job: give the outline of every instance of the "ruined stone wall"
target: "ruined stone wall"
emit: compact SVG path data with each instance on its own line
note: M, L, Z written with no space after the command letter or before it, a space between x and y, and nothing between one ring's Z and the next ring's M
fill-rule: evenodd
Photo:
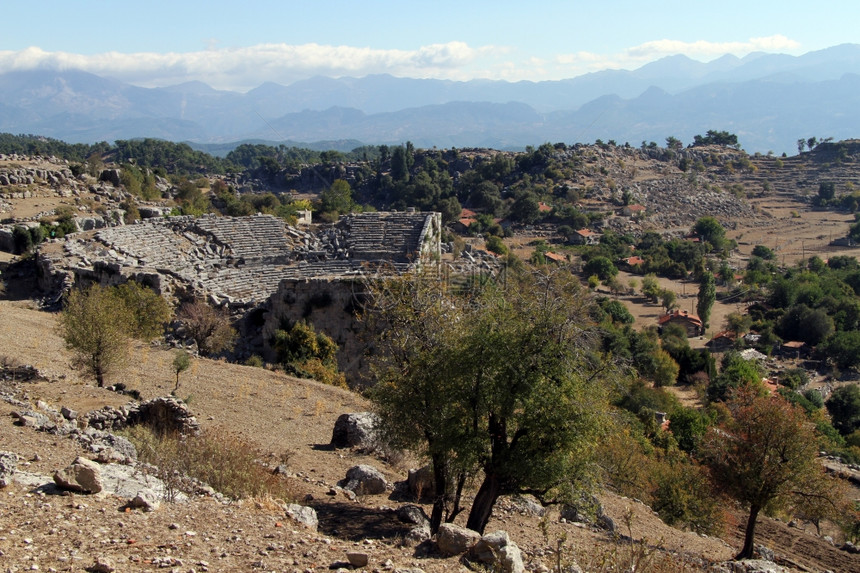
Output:
M366 344L365 327L357 318L356 310L360 309L363 299L363 287L360 279L346 279L340 277L285 280L281 282L278 289L268 301L262 333L264 345L265 358L271 362L276 358L269 342L277 330L303 320L313 325L316 330L332 338L339 346L337 358L339 369L346 373L350 386L361 385L360 373L365 369L364 350Z

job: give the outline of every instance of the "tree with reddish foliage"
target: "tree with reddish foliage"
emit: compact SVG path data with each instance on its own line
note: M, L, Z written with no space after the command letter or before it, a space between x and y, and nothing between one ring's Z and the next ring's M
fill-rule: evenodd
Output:
M711 429L703 445L703 453L715 480L727 494L749 508L744 544L736 559L753 558L756 521L761 510L770 510L789 505L806 506L815 500L835 506L837 502L831 497L837 488L822 487L826 479L823 467L817 459L818 439L815 429L802 410L777 395L763 396L747 386L737 390L726 403L731 415L730 419L720 427Z
M236 337L236 332L230 324L230 318L226 311L213 308L204 302L199 300L185 303L180 307L177 317L183 325L187 334L196 341L200 354L206 356L213 355L229 349L232 345Z

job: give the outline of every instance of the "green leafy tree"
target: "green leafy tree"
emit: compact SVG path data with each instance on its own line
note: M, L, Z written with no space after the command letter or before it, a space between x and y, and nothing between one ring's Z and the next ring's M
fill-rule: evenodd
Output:
M654 463L652 473L655 484L651 506L665 523L678 527L683 525L698 533L713 534L719 532L721 524L721 508L720 499L711 493L712 487L708 479L708 473L704 467L674 451L660 463Z
M490 251L497 254L504 255L508 253L508 249L500 237L494 235L490 235L486 240L486 248Z
M641 292L650 302L656 302L659 300L660 290L661 290L655 274L649 273L643 277L641 285Z
M751 254L762 259L767 260L776 260L776 253L771 249L764 245L756 245L752 250Z
M778 322L776 332L785 340L798 340L814 346L826 339L834 331L834 321L827 313L826 309L820 308L811 308L804 304L795 304L790 307Z
M496 184L490 181L482 181L476 187L469 196L468 204L477 208L486 210L488 214L496 215L500 215L504 205L499 188Z
M400 181L404 182L409 180L409 162L406 149L402 146L398 146L394 148L391 157L391 176L396 182Z
M739 147L738 142L737 135L731 133L727 131L708 130L705 136L695 135L693 144L694 146L711 145L721 145L735 148Z
M761 389L762 369L755 360L745 360L738 352L729 352L723 359L719 375L711 381L707 389L708 399L713 402L725 400L733 390L745 387Z
M465 435L459 422L465 411L452 399L457 395L456 379L447 371L452 366L449 357L466 325L460 318L466 315L468 298L451 297L436 278L419 274L368 282L368 310L362 316L369 329L379 333L377 343L380 352L374 353L373 370L377 381L371 396L382 422L380 429L386 439L395 447L408 448L429 458L433 472L435 495L430 519L431 531L436 532L443 521L450 522L461 512L460 498L470 467L466 460L451 455L456 443L465 444Z
M752 318L747 314L739 312L732 312L727 315L723 326L726 330L734 333L737 335L742 335L750 330L752 323Z
M179 388L180 380L180 374L190 368L191 362L188 353L182 350L177 350L175 354L174 359L171 366L172 370L175 374L175 385L172 394L175 395Z
M830 335L822 344L820 350L839 368L844 369L857 368L860 364L860 332L855 331L838 331Z
M510 210L510 214L511 218L524 224L530 224L534 223L539 219L541 215L538 198L534 193L526 192L520 195L514 202Z
M608 280L608 279L617 275L619 271L611 261L610 259L604 256L597 256L590 259L583 267L583 271L587 276L596 275L602 281Z
M725 230L716 218L709 216L699 218L692 228L692 233L700 237L702 241L709 243L712 247L714 251L722 251L729 246L729 242L726 238L725 234Z
M679 366L669 353L659 348L654 355L654 373L652 375L655 387L668 386L674 385L677 381L679 370Z
M810 379L806 370L802 368L789 368L783 372L780 378L780 383L784 386L792 390L794 390L809 383Z
M660 298L661 304L665 310L667 312L671 311L676 305L677 297L676 293L670 289L660 289Z
M32 235L27 227L19 226L15 226L12 232L14 249L17 254L23 254L28 253L33 249L34 245Z
M134 281L130 281L115 288L115 294L121 299L133 318L130 324L131 334L136 338L146 341L150 341L163 335L166 324L172 319L172 311L166 300L152 290Z
M697 298L697 314L701 320L704 328L709 328L709 322L712 308L716 298L716 284L714 275L706 271L701 278Z
M831 417L833 427L837 429L842 436L848 436L860 428L860 386L853 384L846 386L840 387L833 392L825 405Z
M121 298L117 296L115 290L95 284L86 289L73 289L69 294L59 318L59 329L67 348L75 354L75 363L95 378L99 387L103 387L107 376L121 367L127 358L131 334L129 326L133 323L133 317Z
M711 420L705 412L692 408L681 407L672 412L670 418L670 429L677 442L680 449L686 452L693 453L697 453L699 445L706 434L708 429L711 425Z
M805 498L826 498L832 488L820 486L828 480L818 459L818 437L803 411L777 396L761 396L754 391L747 389L736 392L727 403L731 417L719 430L709 432L703 445L704 456L711 468L715 479L727 493L749 508L743 548L738 554L737 559L753 558L755 529L758 515L763 510L773 510Z
M610 318L614 323L623 324L632 324L636 321L634 317L629 311L625 305L621 301L605 298L598 301L600 307Z
M571 497L576 481L590 474L593 451L605 412L604 386L588 361L590 309L578 286L569 273L555 273L509 277L504 292L496 284L474 293L475 301L462 301L440 292L442 300L416 301L414 295L387 321L386 338L399 352L405 339L416 345L394 369L376 387L373 397L385 428L402 441L423 444L435 464L461 475L483 475L465 526L482 533L500 495L529 492L546 502ZM442 518L435 506L430 528ZM405 333L392 326L405 318ZM431 332L415 320L434 325ZM441 492L450 489L443 480Z
M300 320L291 326L280 329L275 332L271 344L276 354L278 361L283 364L287 371L295 375L314 378L327 383L340 386L346 386L345 378L337 369L336 355L338 346L329 336L322 332L317 332L311 324Z
M353 210L354 206L352 195L352 190L348 182L342 179L338 179L333 182L331 186L320 194L320 211L324 213L328 213L336 215L348 213Z

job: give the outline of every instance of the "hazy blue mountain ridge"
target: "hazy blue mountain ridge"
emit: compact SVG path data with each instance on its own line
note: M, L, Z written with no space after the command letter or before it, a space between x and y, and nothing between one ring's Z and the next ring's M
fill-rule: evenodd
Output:
M683 56L669 56L635 70L606 70L559 81L527 82L476 80L465 82L372 75L361 78L311 78L286 86L267 82L245 93L217 90L201 82L189 82L164 88L144 88L80 71L18 71L0 75L0 131L46 135L73 143L147 137L215 143L250 139L307 141L354 139L368 144L399 143L409 140L422 147L477 146L516 148L549 141L590 142L599 139L638 144L643 140L662 143L669 134L686 142L711 128L736 132L743 147L750 151L792 152L797 138L814 136L840 139L860 136L860 85L860 45L848 44L796 56L757 53L741 58L726 56L705 64Z

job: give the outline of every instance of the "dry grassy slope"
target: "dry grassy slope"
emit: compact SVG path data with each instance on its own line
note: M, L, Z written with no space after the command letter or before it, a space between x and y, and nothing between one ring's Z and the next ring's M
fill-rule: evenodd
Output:
M187 504L166 504L154 514L120 513L121 499L78 496L63 498L34 496L18 485L0 493L0 559L22 568L36 563L41 569L78 570L105 556L113 560L121 571L143 571L178 558L186 571L204 561L212 571L324 568L344 559L346 550L369 551L372 569L390 560L398 567L418 566L426 571L462 570L456 560L433 556L417 558L413 547L398 547L395 541L407 531L386 509L402 503L385 495L361 498L355 503L325 494L353 464L370 463L382 469L392 481L404 479L406 467L389 467L379 460L344 451L326 449L337 414L366 409L369 405L354 393L262 370L207 360L195 360L192 369L183 375L179 395L191 397L191 408L206 428L218 426L242 436L259 449L262 460L275 463L284 452L290 452L289 466L299 477L292 479L299 498L310 495L322 518L321 534L306 533L284 519L282 512L269 503L248 502L224 506L204 498ZM125 402L124 397L90 385L69 368L69 357L54 330L55 316L29 308L27 303L0 301L0 345L3 354L34 365L49 376L49 381L21 384L31 404L40 399L56 407L63 405L82 411ZM625 552L607 534L550 520L549 541L540 533L537 519L514 512L508 502L501 501L487 530L506 529L526 552L527 562L553 565L551 550L559 537L567 537L566 547L584 563ZM621 525L628 510L632 512L632 537L663 548L653 558L662 562L676 553L701 562L727 560L740 541L737 530L727 532L728 544L716 538L704 538L665 526L649 509L639 503L607 493L602 496L608 514ZM68 440L11 425L10 405L0 401L0 449L16 451L25 461L28 471L46 474L69 463L81 451ZM856 562L812 536L774 522L760 528L774 532L775 549L792 563L804 564L812 570L850 571ZM126 370L113 379L140 391L144 398L166 394L172 388L171 353L159 348L137 346ZM658 571L680 571L679 561L667 562L657 567ZM760 542L772 545L766 532ZM792 549L802 541L803 552ZM364 538L377 539L368 546Z

